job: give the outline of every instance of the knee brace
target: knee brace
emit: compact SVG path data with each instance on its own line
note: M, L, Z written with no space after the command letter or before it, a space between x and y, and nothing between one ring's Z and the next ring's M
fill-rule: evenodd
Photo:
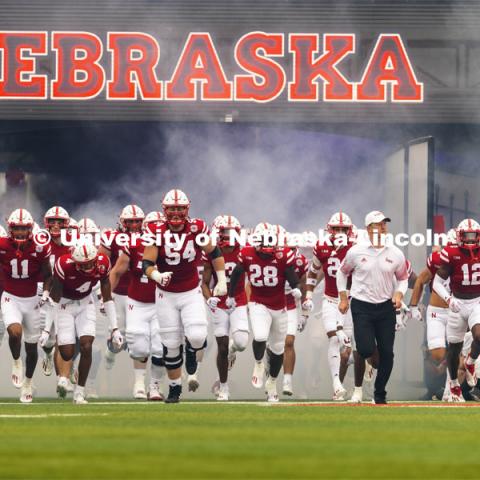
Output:
M249 336L248 332L244 331L237 331L232 334L232 338L234 346L235 351L244 351L247 346L248 342Z
M191 325L188 330L188 334L185 335L186 339L187 348L191 347L194 351L200 350L206 347L207 327L204 325Z
M207 345L207 341L205 338L204 340L200 347L196 347L193 345L192 344L188 338L186 338L186 350L189 352L196 352L205 349Z
M275 355L279 356L284 354L285 345L285 341L276 341L274 342L269 342L268 345L269 350Z
M163 358L154 356L152 356L151 359L151 363L156 366L161 367L165 367L165 363Z
M165 366L168 370L173 370L179 368L183 365L183 344L176 348L169 348L163 345L163 359Z

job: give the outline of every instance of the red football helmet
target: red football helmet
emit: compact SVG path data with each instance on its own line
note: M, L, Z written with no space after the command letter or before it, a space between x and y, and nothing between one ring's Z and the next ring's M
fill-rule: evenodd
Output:
M185 224L188 220L188 214L190 205L190 201L184 192L178 189L173 189L166 194L162 202L162 205L167 222L170 226L180 226Z
M33 233L34 221L32 215L27 210L23 209L15 209L10 215L7 220L8 229L9 237L18 244L22 244L25 243L33 238Z

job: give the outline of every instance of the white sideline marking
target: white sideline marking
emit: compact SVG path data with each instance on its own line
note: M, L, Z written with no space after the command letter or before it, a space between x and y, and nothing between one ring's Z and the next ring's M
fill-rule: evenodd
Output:
M110 414L106 413L94 413L84 412L86 413L82 413L48 414L0 414L0 418L37 418L58 417L70 417L93 416L106 416Z
M226 402L212 401L184 400L178 405L196 405L200 406L205 405L247 405L263 407L330 407L342 407L357 408L363 406L368 406L375 407L368 400L359 405L350 404L345 402L293 400L275 403L269 403L266 401L230 401ZM480 403L473 402L461 403L437 403L418 401L391 401L387 406L375 408L389 408L393 407L400 408L480 408ZM163 402L116 401L94 402L89 400L89 405L100 406L104 405L107 406L126 405L131 406L155 406L159 407ZM28 406L46 406L53 405L57 406L66 405L74 405L69 403L51 401L51 402L32 403ZM50 416L79 416L84 415L88 412L83 413L44 414ZM23 403L0 402L0 406L20 406L25 407ZM109 415L106 413L92 413L88 415ZM39 417L41 415L31 415Z

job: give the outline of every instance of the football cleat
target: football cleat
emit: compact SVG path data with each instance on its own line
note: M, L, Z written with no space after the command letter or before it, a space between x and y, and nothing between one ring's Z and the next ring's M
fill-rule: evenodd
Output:
M62 399L65 399L67 395L69 382L67 378L65 377L59 377L57 384L57 389L56 389L58 397Z
M168 396L165 400L165 403L179 403L181 394L182 392L182 386L180 385L175 385L173 386L169 386L169 392Z
M133 394L134 399L144 400L147 399L147 395L144 383L145 382L142 381L134 383Z
M188 375L187 379L188 387L189 391L194 392L199 388L199 381L197 376L196 373L195 374L189 375Z
M474 401L479 402L480 402L480 389L477 387L473 387L469 392Z
M369 362L365 361L365 366L364 381L367 382L371 382L375 376L376 370Z
M45 353L45 357L43 358L42 365L42 369L45 376L51 376L53 372L53 368L54 364L53 359L53 349L50 353Z
M451 391L450 393L450 388L445 388L444 387L443 392L441 399L442 402L449 402Z
M87 401L83 392L75 392L73 398L73 403L77 405L88 404L89 402Z
M352 396L348 401L348 403L357 404L358 404L362 403L363 397L363 395L361 391L354 391L353 395Z
M333 385L334 394L333 395L333 401L343 401L345 400L345 396L347 392L346 390L338 378L336 376Z
M277 391L276 379L272 379L272 377L268 377L266 381L265 386L267 397L267 401L273 403L279 402L279 397Z
M229 401L229 393L228 384L227 386L221 387L220 386L219 391L217 397L217 401Z
M232 368L236 360L236 352L232 351L233 343L233 339L230 339L229 343L228 362L228 370L230 371Z
M112 352L107 348L105 352L104 358L105 360L105 367L107 370L111 370L112 369L115 362L115 354Z
M23 373L23 363L21 358L20 358L16 360L13 360L11 376L12 384L13 382L14 387L19 389L22 387L24 378Z
M466 378L467 384L471 387L475 387L478 381L477 376L475 370L475 363L469 364L467 362L469 358L470 360L470 355L469 353L465 362L465 366Z
M32 403L33 397L33 395L31 381L27 382L25 380L21 388L20 402L25 403Z
M263 361L258 362L256 361L255 363L253 372L252 377L252 383L253 387L260 389L263 385L263 378L265 371L265 366L263 362Z
M282 392L284 395L291 396L293 395L293 390L292 381L288 379L284 379L283 384Z
M162 401L164 400L164 396L161 390L160 386L158 382L151 382L149 388L148 397L148 401Z
M450 403L464 403L465 401L464 396L463 398L461 387L458 385L452 385L451 383L450 388L450 393L448 401Z

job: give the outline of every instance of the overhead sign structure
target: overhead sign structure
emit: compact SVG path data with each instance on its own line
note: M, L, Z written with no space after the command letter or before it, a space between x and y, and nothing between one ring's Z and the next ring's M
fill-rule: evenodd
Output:
M357 79L348 78L343 61L355 54L356 34L326 33L322 35L309 33L269 33L257 31L246 33L231 47L237 72L226 72L212 37L208 32L189 32L176 65L162 66L162 71L172 72L168 78L158 78L158 68L162 61L161 42L148 33L134 32L107 32L104 42L96 33L67 31L0 31L0 102L11 99L40 100L86 100L102 97L110 101L194 101L213 102L226 101L264 103L273 102L282 94L290 102L373 102L418 103L424 101L423 83L419 82L401 36L395 33L384 33L379 35L369 54L361 77ZM52 69L40 69L39 64L51 61Z

